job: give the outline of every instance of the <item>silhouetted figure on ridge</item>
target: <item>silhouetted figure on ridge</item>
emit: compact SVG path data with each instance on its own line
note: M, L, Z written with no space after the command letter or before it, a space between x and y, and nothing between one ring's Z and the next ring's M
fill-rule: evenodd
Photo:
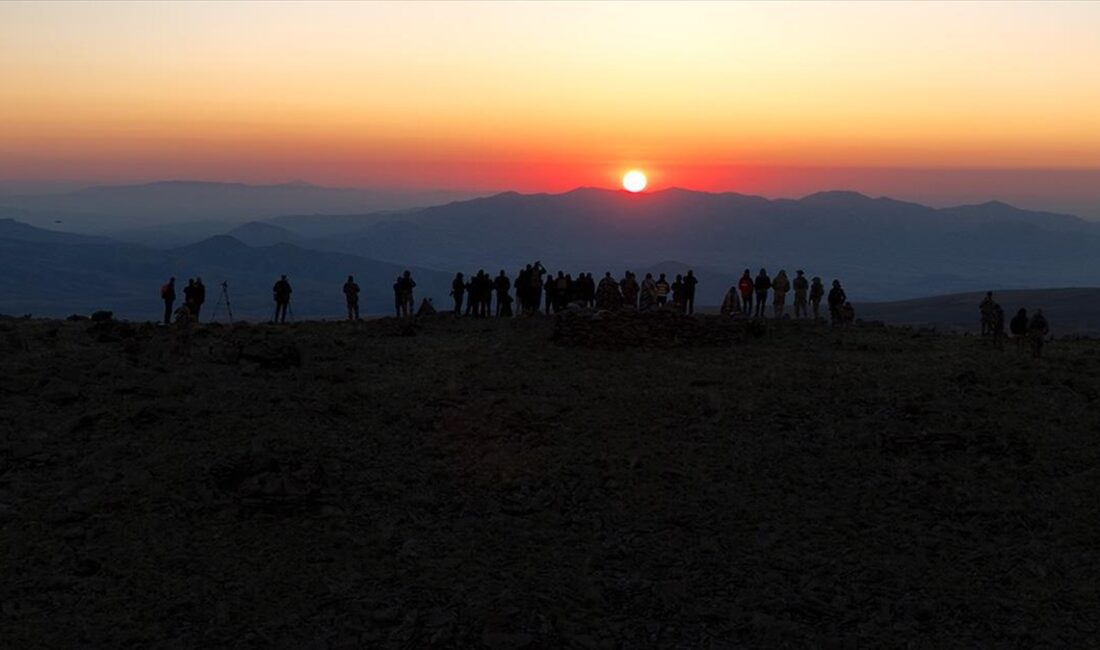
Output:
M846 294L842 288L839 280L833 280L831 289L828 295L828 303L832 325L838 325L843 324L843 317L842 310L847 299Z
M348 320L359 320L359 299L360 287L354 280L353 276L349 275L342 289L345 296Z
M186 307L193 316L195 312L195 283L194 279L188 279L188 281L182 292L184 297L184 307Z
M790 290L790 283L788 278L784 269L781 269L772 281L773 299L773 314L776 319L782 318L785 314L785 300L787 292Z
M176 299L175 284L175 277L170 277L167 283L163 284L160 290L160 294L161 298L164 302L164 313L163 320L166 325L172 323L173 305Z
M683 278L681 274L677 274L671 285L671 289L672 303L676 310L682 313L684 309Z
M638 309L638 296L640 289L635 274L628 270L620 282L620 286L623 298L623 304L631 309Z
M493 287L496 293L497 300L496 315L499 317L503 315L504 307L505 302L509 303L508 311L510 316L511 311L509 291L511 290L511 281L507 276L503 268L497 277L493 282Z
M825 290L821 278L816 276L812 279L809 296L813 317L816 321L820 318L819 311L820 304L825 294Z
M671 288L669 283L666 278L664 273L660 273L655 285L656 293L656 303L657 307L663 307L667 302Z
M557 284L556 279L551 274L547 274L544 285L545 301L545 313L549 315L553 306L556 304L557 296Z
M409 270L405 270L399 280L402 292L406 302L405 309L406 315L411 315L415 306L414 297L414 290L416 283L413 279Z
M285 323L291 295L292 289L286 275L282 275L280 279L273 286L273 292L275 304L275 314L272 322L277 323Z
M697 279L694 275L692 270L689 269L682 282L684 298L683 303L686 314L693 314L696 291L696 287L698 283Z
M1005 333L1004 331L1005 321L1005 316L1003 308L998 304L995 303L992 310L992 320L991 324L994 347L999 350L1003 349Z
M638 310L643 312L651 310L657 306L657 290L656 283L651 273L646 273L641 285Z
M596 296L596 309L601 310L617 311L621 309L622 305L622 295L619 289L619 284L615 281L610 272L606 272L604 276L597 287Z
M794 292L794 317L797 319L808 317L807 300L807 296L809 288L809 281L805 278L803 270L797 270L795 279L793 280L792 285Z
M745 269L737 284L738 291L741 299L741 309L747 316L752 316L753 312L753 304L754 282L749 269Z
M1037 309L1028 324L1027 331L1027 337L1030 341L1034 358L1040 358L1045 340L1048 335L1050 330L1048 321L1043 314L1042 309Z
M200 276L195 279L194 292L194 307L193 311L196 324L199 320L201 310L206 298L206 289Z
M1017 349L1022 348L1026 340L1029 321L1028 314L1026 308L1021 308L1011 320L1009 326L1010 332L1015 339L1017 344Z
M992 291L988 291L979 305L980 315L980 333L982 337L992 334L992 326L993 308L995 304L993 297Z
M754 287L756 302L755 316L762 318L765 316L768 290L771 289L772 283L765 269L761 268L754 282Z
M463 274L459 271L452 282L451 296L454 298L454 315L461 315L463 300L466 290L466 286Z

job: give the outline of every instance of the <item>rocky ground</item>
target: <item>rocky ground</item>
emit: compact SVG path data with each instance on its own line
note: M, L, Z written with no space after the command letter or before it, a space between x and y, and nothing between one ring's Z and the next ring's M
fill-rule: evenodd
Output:
M749 646L1094 647L1100 644L1100 509L1100 341L1055 341L1039 363L1010 346L998 353L980 339L872 326L836 331L820 325L613 316L594 320L584 315L494 322L437 317L412 327L394 322L203 326L186 346L169 327L109 322L0 321L0 641L3 647L248 647L277 648L438 647L717 648Z

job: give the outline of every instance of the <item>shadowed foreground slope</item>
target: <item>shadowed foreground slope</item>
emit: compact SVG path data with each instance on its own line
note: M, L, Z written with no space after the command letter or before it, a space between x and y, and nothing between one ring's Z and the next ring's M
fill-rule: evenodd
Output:
M552 321L458 322L442 317L408 333L391 321L204 329L196 335L190 359L169 356L168 330L146 325L0 321L0 563L3 630L9 647L96 645L114 647L712 647L825 644L832 639L891 646L920 638L930 645L1097 645L1099 559L1096 551L1100 393L1100 345L1092 341L1057 342L1039 364L1012 349L997 354L975 338L922 336L903 329L861 328L842 333L785 322L761 334L712 319L695 329L712 345L663 349L596 349L551 343ZM578 336L571 341L600 344L599 336Z

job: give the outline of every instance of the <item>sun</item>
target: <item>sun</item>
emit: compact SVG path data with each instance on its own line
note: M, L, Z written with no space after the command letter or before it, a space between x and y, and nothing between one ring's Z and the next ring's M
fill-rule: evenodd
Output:
M631 170L626 173L622 179L623 188L628 191L635 193L640 192L646 188L647 184L647 180L645 174L639 170Z

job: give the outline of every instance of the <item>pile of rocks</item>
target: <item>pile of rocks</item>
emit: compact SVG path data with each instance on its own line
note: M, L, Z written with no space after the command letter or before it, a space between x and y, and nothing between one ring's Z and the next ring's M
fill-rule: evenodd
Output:
M744 323L720 317L691 316L669 309L647 312L639 312L631 310L617 311L568 310L557 315L552 339L562 346L600 348L656 348L722 346L744 339L746 335Z

